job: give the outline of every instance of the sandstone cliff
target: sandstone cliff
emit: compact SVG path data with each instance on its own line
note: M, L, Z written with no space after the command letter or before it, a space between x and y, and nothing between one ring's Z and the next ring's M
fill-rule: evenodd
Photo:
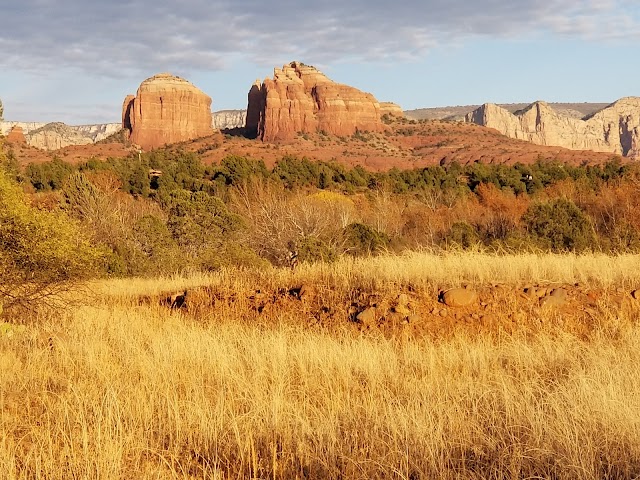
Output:
M135 97L128 95L123 104L123 110L122 127L127 130L132 143L139 145L146 150L164 145L206 136L213 134L211 110L211 98L186 80L166 73L162 73L149 78L142 82Z
M280 69L274 69L274 77L265 79L262 83L258 81L252 86L248 96L248 103L246 129L249 136L255 136L265 141L279 140L291 138L301 131L311 133L321 131L342 136L351 135L357 131L381 131L385 129L381 120L380 105L374 96L352 87L334 82L313 67L297 62L293 62Z
M98 142L121 130L121 124L117 123L73 126L69 126L63 123L57 122L52 123L32 122L0 122L0 134L5 135L10 135L13 130L20 131L29 145L38 148L48 150L53 150L65 147L71 145L83 145Z
M245 110L223 110L219 111L213 112L212 117L212 124L214 129L219 130L241 128L245 128L247 111Z
M492 104L485 104L466 116L466 121L493 128L507 136L540 145L563 147L576 150L590 150L598 152L608 152L636 158L640 156L640 97L628 97L619 100L588 117L577 119L557 113L547 103L539 101L513 114L502 108Z
M63 123L56 122L48 124L41 128L33 130L26 135L26 139L28 144L44 150L56 150L69 145L84 145L94 143L91 139L82 135L73 129Z

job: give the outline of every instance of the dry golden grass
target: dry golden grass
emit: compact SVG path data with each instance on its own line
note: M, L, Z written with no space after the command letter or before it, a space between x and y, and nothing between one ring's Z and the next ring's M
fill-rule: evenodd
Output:
M524 331L494 335L459 335L443 338L383 334L346 329L339 332L307 328L294 307L275 311L269 324L233 315L234 310L212 311L206 323L191 315L133 302L129 297L210 284L249 292L256 285L275 286L300 282L368 283L380 288L409 283L438 284L511 282L518 285L544 279L556 282L585 282L614 288L638 283L638 257L519 256L502 258L471 254L436 256L415 255L398 258L383 258L303 268L298 271L234 272L150 281L128 280L103 282L92 286L91 304L44 319L11 336L0 336L0 479L82 479L365 478L429 479L434 478L492 478L623 479L640 477L640 369L636 368L640 339L637 307L604 312L588 341L550 325L533 336Z
M496 255L473 252L444 253L440 254L412 252L401 255L354 259L345 257L333 264L302 265L293 272L286 269L270 269L258 272L229 269L209 274L196 273L185 277L179 276L164 278L112 280L93 284L91 289L99 294L120 297L135 296L173 291L202 286L221 286L238 291L250 290L260 286L268 286L306 282L327 284L347 287L355 284L371 286L393 283L402 284L435 284L447 286L463 283L484 284L502 283L517 286L533 283L581 283L597 287L619 286L625 288L640 284L640 255L628 254L613 256L602 254L538 254Z

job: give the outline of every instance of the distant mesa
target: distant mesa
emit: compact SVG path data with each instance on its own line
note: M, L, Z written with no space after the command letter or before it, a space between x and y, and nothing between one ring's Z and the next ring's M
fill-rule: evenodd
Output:
M0 134L7 136L7 140L15 144L20 144L24 141L30 146L45 150L55 150L72 145L82 145L91 144L102 140L121 130L120 123L72 126L59 122L46 123L36 122L24 122L6 121L0 123Z
M213 134L211 107L211 98L188 81L167 73L161 73L144 80L139 87L136 96L130 95L124 99L122 111L122 126L125 130L132 144L136 144L147 150L169 144L207 136Z
M275 68L273 78L267 78L262 82L256 81L249 91L246 124L247 135L266 141L293 139L297 133L314 133L322 131L331 134L345 136L354 134L357 130L379 132L385 129L381 116L380 104L372 94L363 92L353 87L337 83L331 80L315 68L299 62L293 62L280 68Z
M492 128L509 137L524 140L538 145L562 147L575 150L591 150L597 152L607 152L633 158L640 158L640 97L625 97L602 109L579 120L557 112L546 102L538 101L517 112L512 113L494 104L484 104L466 116L466 121Z

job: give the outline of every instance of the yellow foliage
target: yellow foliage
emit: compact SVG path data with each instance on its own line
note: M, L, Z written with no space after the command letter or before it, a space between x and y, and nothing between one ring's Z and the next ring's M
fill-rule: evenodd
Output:
M316 200L332 205L340 206L343 208L354 208L354 203L352 199L345 195L340 193L327 190L321 190L311 195L310 194L310 198Z
M0 298L5 297L4 304L6 308L13 303L26 304L35 293L40 297L47 294L48 287L59 287L61 283L89 278L96 275L104 255L101 249L93 247L80 229L78 224L61 212L50 212L38 210L29 204L20 186L11 181L4 172L0 170Z

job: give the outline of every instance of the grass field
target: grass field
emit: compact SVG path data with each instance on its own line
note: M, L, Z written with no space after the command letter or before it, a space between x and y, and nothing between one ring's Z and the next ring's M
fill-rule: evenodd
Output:
M336 264L259 272L226 270L217 274L147 280L111 280L90 285L78 305L64 311L44 313L23 328L7 328L0 340L0 478L7 479L165 479L249 479L491 478L620 479L640 478L640 376L637 359L640 348L640 307L633 300L607 305L616 292L640 287L639 256L493 256L474 253L442 256L417 254L340 262ZM283 301L265 315L252 314L248 299L259 288L270 292L301 284L341 291L356 287L391 293L404 289L423 292L416 302L463 282L476 286L507 283L515 298L508 308L523 308L519 328L465 329L442 337L401 330L361 329L348 320L339 328L307 323L299 300ZM528 306L515 292L532 283L580 284L604 292L588 335L579 335L556 320L566 312L550 314ZM198 315L159 306L156 301L169 291L200 287L233 295L234 302L221 301ZM461 321L451 314L444 322Z

